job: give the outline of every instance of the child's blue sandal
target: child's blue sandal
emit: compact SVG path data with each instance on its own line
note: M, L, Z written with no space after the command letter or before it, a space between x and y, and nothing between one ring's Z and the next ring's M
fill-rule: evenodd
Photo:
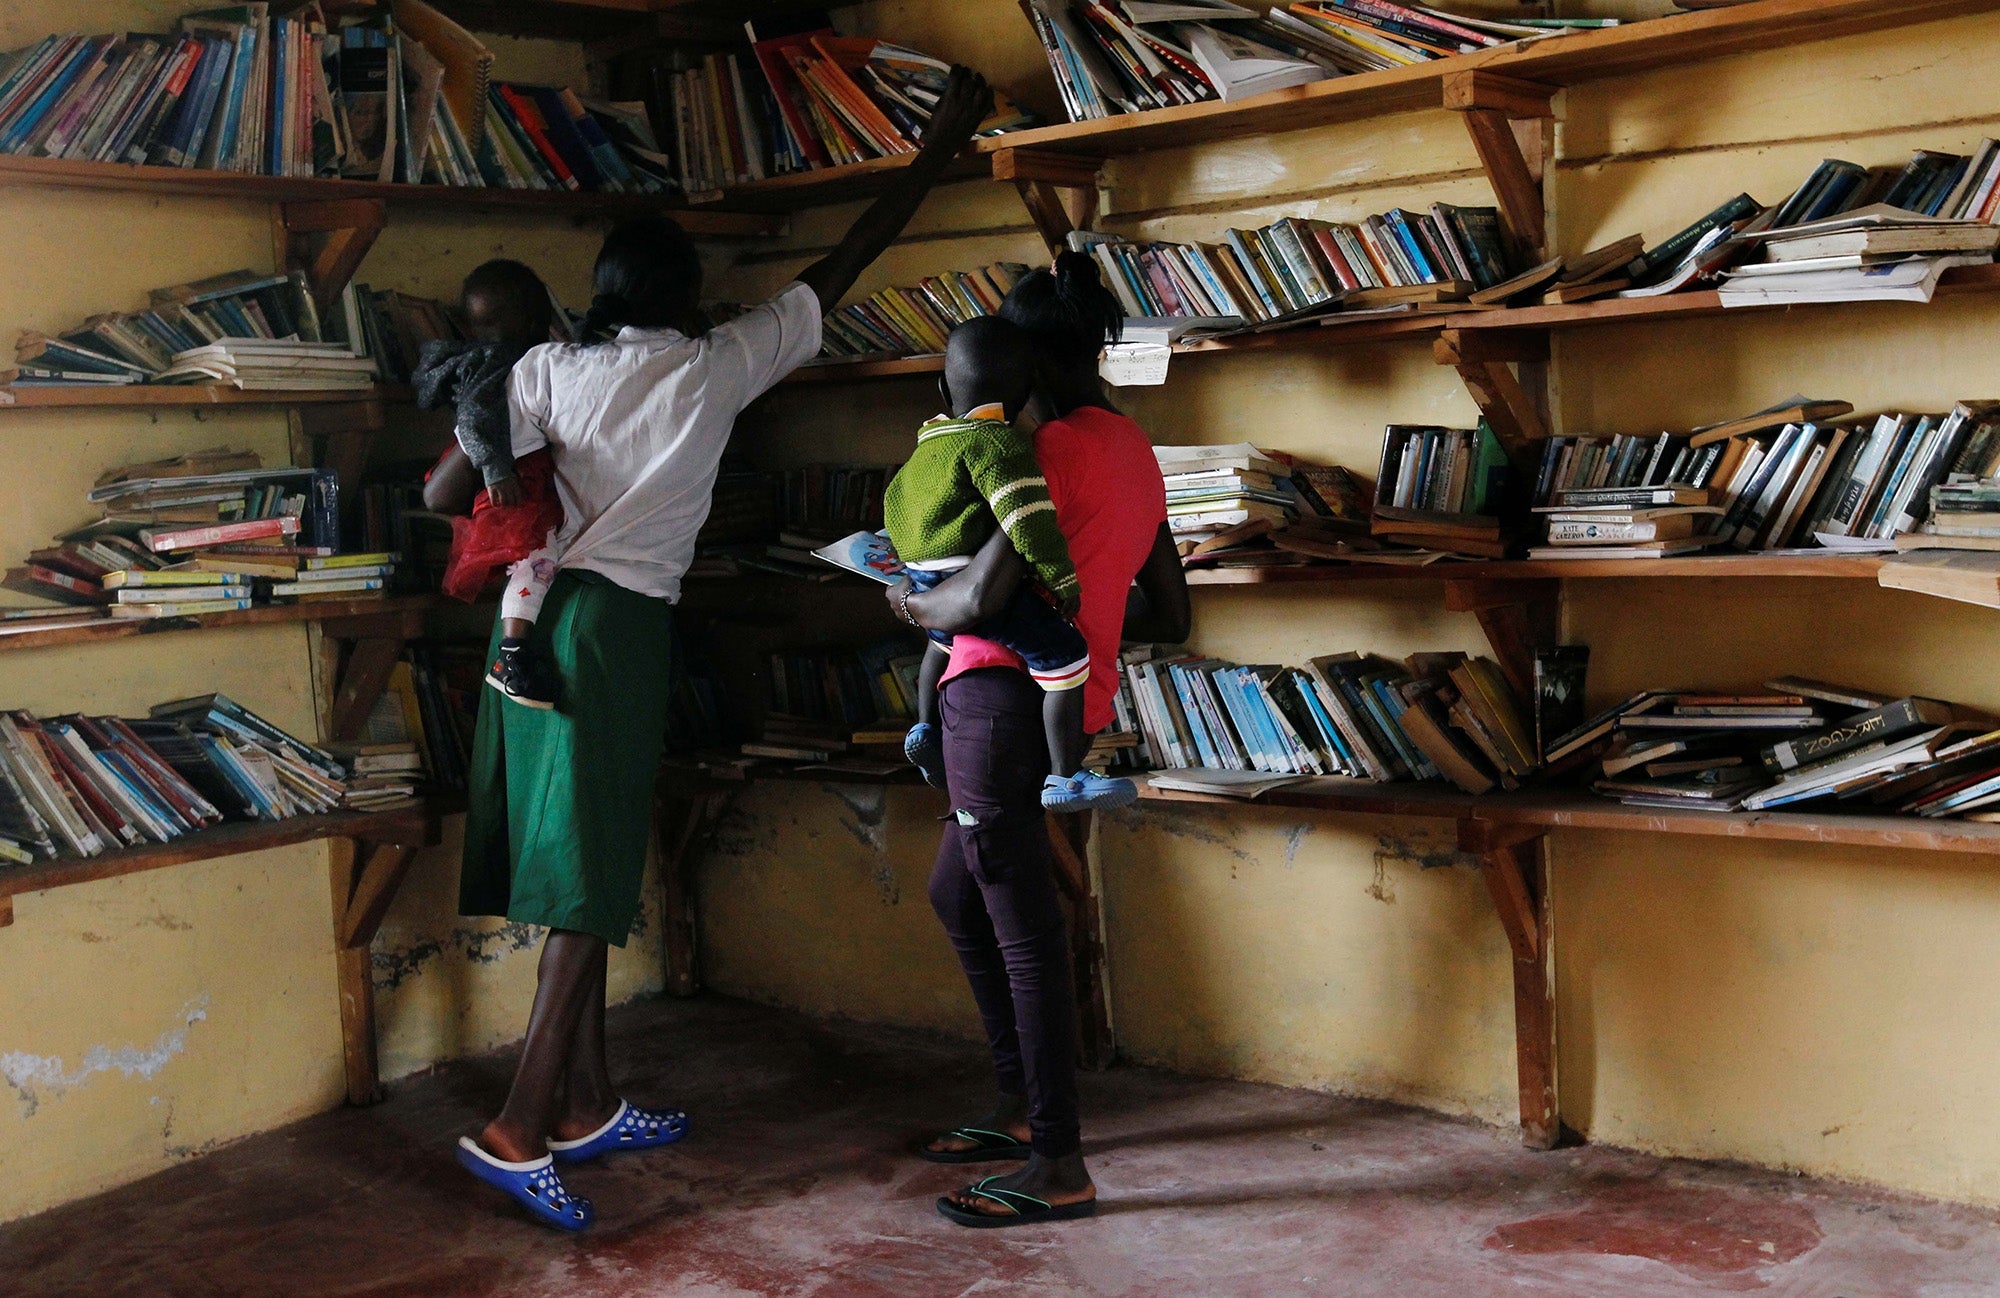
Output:
M927 784L941 790L947 787L943 756L942 738L937 726L926 722L918 722L910 727L904 742L904 754L907 761L918 768Z
M555 1228L581 1232L594 1222L594 1210L590 1201L571 1194L555 1170L553 1156L547 1155L524 1162L509 1162L493 1156L468 1137L461 1137L458 1143L457 1160L477 1178L503 1191L522 1205L535 1218Z
M1136 784L1128 779L1110 777L1086 769L1071 777L1050 776L1045 779L1041 795L1042 804L1046 810L1058 813L1073 813L1098 810L1109 810L1131 805L1139 796Z
M552 1155L558 1162L571 1163L589 1160L609 1152L643 1150L675 1143L688 1133L688 1116L682 1111L655 1111L639 1108L621 1100L617 1112L598 1130L584 1137L568 1141L552 1140L547 1143Z

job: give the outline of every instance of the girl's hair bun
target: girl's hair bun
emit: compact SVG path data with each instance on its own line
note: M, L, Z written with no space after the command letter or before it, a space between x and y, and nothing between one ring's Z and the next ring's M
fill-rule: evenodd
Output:
M1102 278L1096 261L1087 254L1066 249L1056 256L1053 266L1053 272L1059 287L1067 293L1082 291L1101 285Z

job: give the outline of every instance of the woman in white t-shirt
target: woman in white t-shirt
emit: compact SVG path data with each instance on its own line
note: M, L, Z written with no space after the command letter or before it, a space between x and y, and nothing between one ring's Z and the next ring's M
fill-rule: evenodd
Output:
M709 332L698 324L701 265L689 236L663 217L634 221L610 233L596 262L588 337L604 340L534 348L518 363L509 381L514 455L549 449L565 519L555 543L562 560L529 646L557 684L554 710L521 709L483 690L472 760L460 910L548 927L535 1000L514 1081L501 1113L474 1138L461 1138L458 1160L477 1176L509 1193L545 1224L580 1231L594 1220L591 1204L568 1193L553 1164L672 1143L686 1132L685 1114L636 1108L616 1095L605 1067L603 1018L608 944L622 945L637 914L652 802L672 686L672 613L734 421L744 407L821 348L820 317L892 241L991 109L990 92L976 74L957 68L920 152L835 249L770 301Z

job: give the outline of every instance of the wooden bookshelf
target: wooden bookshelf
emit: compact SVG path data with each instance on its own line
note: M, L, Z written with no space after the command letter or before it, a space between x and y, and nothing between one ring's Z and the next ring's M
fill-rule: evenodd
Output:
M1635 807L1582 793L1554 791L1471 795L1434 784L1381 784L1336 777L1316 777L1305 783L1274 790L1254 800L1155 789L1142 782L1142 800L1149 803L1196 803L1242 807L1261 805L1316 809L1346 814L1386 815L1448 820L1479 825L1658 833L2000 856L2000 825L1960 820L1821 812L1711 812Z
M788 224L779 216L744 210L687 209L678 199L663 195L545 191L379 183L338 179L306 179L187 169L0 155L0 185L112 191L269 203L378 202L395 211L440 211L451 214L476 212L578 218L671 214L692 235L708 237L769 237L785 234Z
M1676 579L1806 578L1874 581L1884 559L1877 555L1774 555L1729 553L1634 560L1607 559L1466 561L1447 559L1421 566L1364 563L1334 563L1263 567L1190 569L1186 575L1190 586L1219 586L1371 583L1383 581L1520 581L1524 580L1637 578Z
M443 596L418 595L381 598L359 598L295 604L257 606L244 610L206 614L185 618L133 619L106 618L83 625L0 634L0 652L96 643L187 631L234 627L358 621L397 621L432 610L444 604Z

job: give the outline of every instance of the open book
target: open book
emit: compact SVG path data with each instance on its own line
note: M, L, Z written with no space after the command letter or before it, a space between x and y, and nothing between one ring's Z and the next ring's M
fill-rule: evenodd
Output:
M860 531L813 551L815 556L839 568L887 585L894 584L901 575L902 565L889 538L884 534Z

